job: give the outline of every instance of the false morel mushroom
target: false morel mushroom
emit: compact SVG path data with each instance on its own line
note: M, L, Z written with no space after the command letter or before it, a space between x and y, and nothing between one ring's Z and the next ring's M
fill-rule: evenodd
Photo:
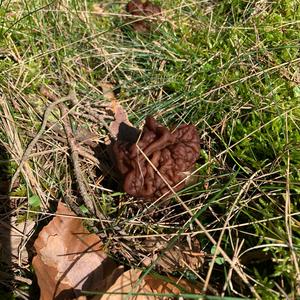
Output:
M137 17L145 17L144 19L138 20L133 19L133 21L131 25L135 31L140 32L147 32L151 30L154 23L154 17L156 17L161 14L161 8L157 5L154 4L149 1L139 0L132 0L127 3L126 7L126 11L130 14ZM146 18L148 17L152 17L153 18Z
M171 192L169 186L171 186L175 192L187 185L185 179L192 170L199 155L200 147L200 140L195 126L183 124L178 127L173 131L160 124L152 117L147 117L144 127L140 136L136 143L127 143L123 141L116 141L113 146L113 152L115 156L117 168L123 177L124 180L123 185L124 191L133 196L144 198L152 198L169 195Z

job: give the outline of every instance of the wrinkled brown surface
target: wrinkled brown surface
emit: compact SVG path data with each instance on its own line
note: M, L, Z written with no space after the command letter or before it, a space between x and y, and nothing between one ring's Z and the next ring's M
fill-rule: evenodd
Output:
M90 233L84 228L80 219L76 218L72 212L63 204L59 203L57 211L61 216L56 216L48 225L43 228L35 242L34 247L37 253L33 260L33 267L34 267L41 293L40 300L57 299L72 299L77 297L82 289L87 290L100 291L104 291L115 282L116 278L123 272L102 250L102 244L98 236Z
M113 151L115 155L118 169L124 177L124 190L129 194L136 197L149 198L159 197L169 192L170 194L169 184L176 192L185 186L185 179L187 175L192 169L198 157L200 149L200 140L195 126L191 125L181 125L172 132L167 128L161 125L152 117L147 117L145 125L140 138L136 144L128 144L117 141L113 146Z
M133 1L128 2L126 6L126 11L132 15L135 16L142 16L146 17L157 16L161 13L161 8L157 5L154 4L149 1L135 0L131 0ZM131 25L135 31L142 32L147 32L151 30L152 28L153 20L151 19L144 19L142 20L138 20L134 21Z

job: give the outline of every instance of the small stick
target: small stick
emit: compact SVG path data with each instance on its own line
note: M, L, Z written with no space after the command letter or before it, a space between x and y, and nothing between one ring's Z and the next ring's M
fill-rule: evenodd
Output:
M99 165L99 160L95 157L86 151L84 148L79 146L78 148L77 146L77 150L78 154L87 159L93 162L94 164Z
M69 146L71 151L71 158L73 165L75 175L80 192L84 202L86 206L90 212L95 213L96 211L93 201L90 198L84 183L84 179L81 171L79 161L79 157L77 143L75 139L70 125L70 121L68 116L68 112L66 108L62 103L62 100L58 104L62 116L67 118L62 119L64 128ZM49 99L53 101L57 102L57 96L46 88L45 88L40 92ZM66 98L74 103L75 96L72 90Z
M55 101L48 106L44 114L43 122L39 131L37 134L29 144L27 148L23 154L20 162L18 167L11 180L10 186L9 190L11 191L13 188L14 184L20 173L23 168L24 164L28 160L31 153L34 147L38 141L41 137L46 127L48 118L51 112L54 108L57 105L65 101L69 100L69 99L68 95L67 97L63 97L59 99L56 97ZM43 95L43 89L41 92L42 92Z

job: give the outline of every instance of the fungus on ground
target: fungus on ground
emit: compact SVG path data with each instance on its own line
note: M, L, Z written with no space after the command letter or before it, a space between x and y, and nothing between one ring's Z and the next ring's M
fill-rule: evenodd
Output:
M199 155L200 147L200 140L195 126L184 124L172 131L160 124L152 117L147 117L146 122L140 137L136 143L128 143L121 141L116 141L113 146L113 152L115 156L117 167L124 179L123 185L124 191L133 196L145 198L151 198L170 195L170 185L174 191L178 191L186 185L186 177L192 170Z
M148 32L152 29L152 25L150 21L150 18L146 18L150 16L153 24L153 17L156 17L161 14L161 8L157 5L154 4L149 1L137 0L131 0L133 1L128 2L126 6L126 11L130 14L137 17L145 17L144 19L138 20L132 19L135 21L131 23L131 25L135 31L140 32Z

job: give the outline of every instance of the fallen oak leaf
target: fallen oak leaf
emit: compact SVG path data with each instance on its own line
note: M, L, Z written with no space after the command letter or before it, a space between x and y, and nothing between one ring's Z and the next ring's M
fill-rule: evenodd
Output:
M82 290L104 291L115 282L116 278L123 272L112 259L108 258L103 251L103 246L98 236L90 233L82 226L82 221L78 218L63 204L59 202L57 210L57 214L48 225L43 228L34 244L37 254L34 258L32 263L36 273L39 286L41 291L40 300L57 299L72 299L78 297Z
M201 292L200 288L194 286L187 281L182 279L178 280L172 277L168 277L167 280L161 278L157 278L151 275L141 276L142 271L136 269L132 269L123 273L101 298L93 298L93 300L124 300L122 299L138 300L170 299L174 295L179 295L183 293L183 292L188 293L198 294ZM165 295L165 299L163 295Z
M137 285L136 284L142 271L134 269L130 269L122 274L116 281L107 291L107 293L103 295L104 296L98 299L105 300L114 300L123 299L124 295L129 294L127 293L133 292L137 293L139 292L141 293L143 288L143 284ZM146 298L129 298L128 296L128 299L137 299L141 300L144 299L148 299Z
M146 275L148 276L145 276L144 280L146 284L152 291L153 292L163 294L168 294L179 295L185 293L196 294L200 294L202 289L202 287L195 286L185 279L180 279L170 276L169 275L167 279L159 278L155 277L151 275Z
M105 82L100 82L100 86L102 90L104 99L110 103L110 108L114 116L115 121L111 122L110 128L110 132L115 138L118 134L119 130L119 126L122 122L123 123L127 124L128 126L132 126L131 122L129 121L128 116L126 111L118 101L115 96L114 92L113 91L113 85L109 83Z

